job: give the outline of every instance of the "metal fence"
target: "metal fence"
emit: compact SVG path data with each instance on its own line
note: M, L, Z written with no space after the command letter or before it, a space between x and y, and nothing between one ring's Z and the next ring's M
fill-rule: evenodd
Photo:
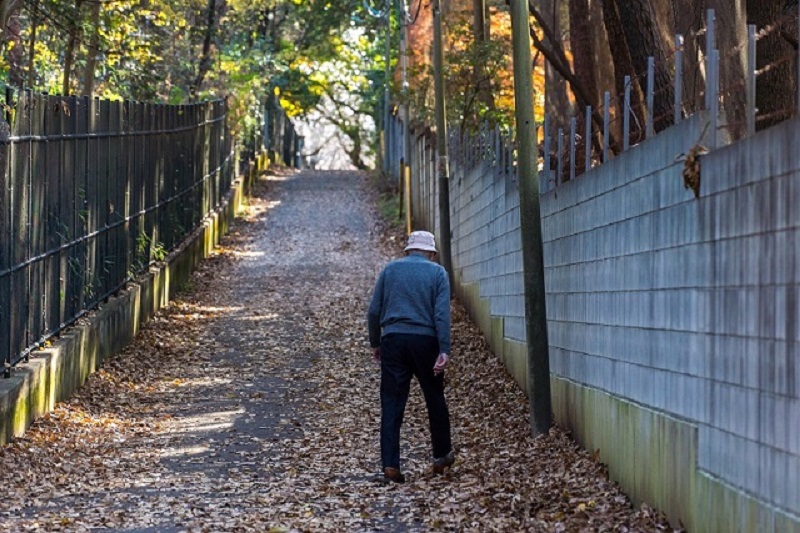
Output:
M217 207L230 186L233 172L232 142L226 122L227 110L223 101L173 106L133 102L119 102L81 97L64 97L6 90L0 127L0 352L7 378L12 367L53 335L70 325L155 262L163 259Z
M264 118L263 125L263 141L272 161L299 168L303 165L301 154L304 144L304 137L298 134L285 111L277 102L275 97L267 100L263 107L262 113Z

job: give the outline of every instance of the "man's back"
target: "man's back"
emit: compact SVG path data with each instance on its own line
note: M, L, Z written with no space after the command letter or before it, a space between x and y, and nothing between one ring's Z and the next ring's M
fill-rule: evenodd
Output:
M400 333L433 336L439 338L440 350L444 353L449 353L450 344L449 285L447 275L443 267L427 259L421 254L413 253L408 256L389 263L379 277L368 313L371 345L378 345L381 334Z

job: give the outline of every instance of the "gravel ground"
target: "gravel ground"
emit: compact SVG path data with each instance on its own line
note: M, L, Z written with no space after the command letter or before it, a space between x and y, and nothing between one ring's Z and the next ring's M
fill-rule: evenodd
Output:
M379 373L366 340L365 311L372 285L382 266L400 251L401 234L385 227L375 210L375 192L364 173L277 171L261 180L245 218L239 220L218 251L197 270L185 292L143 329L134 342L90 378L76 397L36 423L23 437L1 449L0 531L318 531L650 531L670 528L662 516L646 506L635 508L608 478L604 467L557 428L543 438L531 439L526 399L507 375L456 301L453 305L453 355L447 377L457 463L444 477L431 474L426 414L418 387L413 387L403 432L403 466L409 481L401 486L381 483L378 441Z

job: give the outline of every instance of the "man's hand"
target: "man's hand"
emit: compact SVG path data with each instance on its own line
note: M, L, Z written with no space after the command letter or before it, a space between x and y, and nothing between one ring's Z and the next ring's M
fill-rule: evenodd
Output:
M380 347L377 347L373 348L373 357L374 361L379 363L381 359L381 356Z
M448 361L448 354L444 353L440 353L437 359L433 368L435 377L443 372Z

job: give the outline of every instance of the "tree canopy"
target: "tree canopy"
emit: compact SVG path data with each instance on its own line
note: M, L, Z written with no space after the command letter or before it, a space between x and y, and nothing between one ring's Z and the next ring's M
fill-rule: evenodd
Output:
M371 114L380 97L383 80L371 74L382 71L384 58L378 51L382 44L381 22L362 0L67 0L0 0L0 83L56 94L86 94L112 99L127 99L167 103L180 103L212 98L228 98L240 126L250 127L245 118L270 95L277 94L290 117L306 113L313 109L330 109L325 100L348 105L351 112ZM337 113L331 117L347 130L347 113L335 106Z
M433 99L429 52L432 38L430 1L408 0L408 91L403 90L399 65L400 0L222 0L0 0L0 83L55 94L87 94L107 98L169 103L180 103L212 98L228 98L236 132L245 136L256 129L259 108L274 97L291 117L312 115L339 129L352 165L364 169L378 144L375 132L383 121L386 23L391 24L392 103L409 104L416 122L429 126ZM795 77L791 48L796 46L796 2L789 0L723 3L676 0L530 2L532 36L536 48L534 70L537 121L542 118L545 107L561 126L587 105L599 109L605 89L620 95L625 75L634 80L633 105L638 124L643 121L640 84L648 55L656 58L656 130L670 125L673 34L686 33L685 57L702 58L705 7L718 7L718 47L735 51L722 57L722 85L735 88L743 86L742 53L745 22L753 22L766 33L758 48L759 77L758 108L764 115L761 128L775 122L793 105L794 89L784 81ZM510 29L506 0L441 0L445 15L448 121L469 130L484 122L505 127L512 123L513 104ZM697 108L704 81L701 69L687 67L683 90L686 111ZM732 90L721 97L732 123L740 123L734 104L741 92Z

